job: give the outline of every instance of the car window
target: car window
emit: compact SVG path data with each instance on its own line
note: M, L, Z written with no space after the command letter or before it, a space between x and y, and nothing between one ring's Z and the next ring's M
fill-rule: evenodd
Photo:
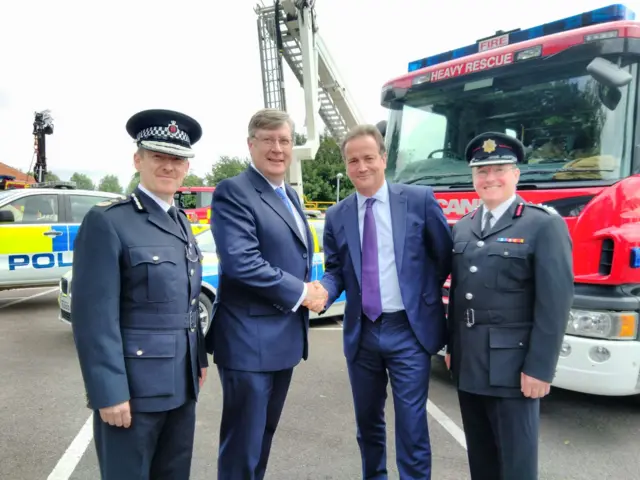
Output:
M111 200L113 197L108 197L84 195L69 195L71 215L69 222L72 223L81 223L84 217L93 206L102 201Z
M202 252L211 253L216 253L216 247L212 233L210 229L207 229L202 232L195 236L195 237Z
M9 211L13 216L13 222L8 223L27 224L50 223L57 223L59 220L59 212L58 195L54 194L33 195L23 196L1 207L0 211Z

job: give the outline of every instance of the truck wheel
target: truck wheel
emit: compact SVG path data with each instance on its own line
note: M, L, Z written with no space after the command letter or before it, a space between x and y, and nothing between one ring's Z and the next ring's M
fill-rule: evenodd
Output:
M213 308L213 303L205 293L200 293L199 298L199 314L200 326L202 331L204 335L206 335L211 325L212 312Z

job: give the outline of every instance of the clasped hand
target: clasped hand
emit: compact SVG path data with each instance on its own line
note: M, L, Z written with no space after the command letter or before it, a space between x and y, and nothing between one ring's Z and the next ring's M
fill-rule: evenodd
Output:
M307 295L302 304L310 310L317 313L323 311L328 300L328 293L321 283L316 280L313 282L307 283Z

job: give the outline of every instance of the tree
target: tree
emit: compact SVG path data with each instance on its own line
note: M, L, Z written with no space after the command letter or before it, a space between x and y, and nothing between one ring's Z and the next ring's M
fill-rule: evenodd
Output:
M93 190L95 189L95 185L88 175L76 172L70 177L70 181L75 182L78 189Z
M123 192L122 186L120 185L118 177L115 175L107 175L101 179L97 189L100 191L118 193L122 194Z
M57 182L61 181L60 177L54 173L52 172L47 172L45 175L44 181L46 182L50 182L57 181ZM26 174L35 178L34 172L30 171Z
M346 175L345 165L341 154L340 147L334 138L330 136L325 132L320 138L320 145L314 159L302 162L302 168L303 186L305 197L311 201L335 202L337 198L337 174L342 172L343 176L340 180L340 199L344 198L353 192L354 188L351 182Z
M126 189L126 193L127 195L133 192L133 191L137 186L139 182L139 178L140 178L139 172L136 171L132 176L132 177Z
M203 179L195 174L191 173L189 173L185 178L183 182L183 186L188 187L200 186L204 186L204 179Z
M246 158L223 156L212 166L211 173L206 175L206 182L207 186L214 186L224 179L233 177L237 175L248 168L251 162Z

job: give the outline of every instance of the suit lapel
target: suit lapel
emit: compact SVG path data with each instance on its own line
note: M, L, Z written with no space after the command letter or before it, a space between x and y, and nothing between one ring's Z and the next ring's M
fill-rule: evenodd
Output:
M392 230L397 273L400 279L400 274L403 258L404 247L406 235L406 226L407 204L406 198L399 189L389 184L389 196Z
M255 188L260 194L261 199L281 217L297 237L300 242L304 243L304 242L294 217L280 197L277 194L273 188L259 172L255 171L254 167L249 167L246 172Z
M136 195L141 202L143 203L145 208L148 213L148 221L152 223L160 229L178 238L184 242L187 242L181 229L166 212L151 198L142 191L136 188Z
M353 194L352 199L344 204L345 213L342 219L342 222L350 255L357 278L359 284L361 285L361 245L359 228L358 207L357 196Z
M511 226L514 222L514 216L515 210L517 206L523 200L518 195L509 207L503 214L486 236L490 236L495 234Z
M298 213L303 220L305 231L306 242L309 262L309 268L312 268L313 262L313 255L315 252L313 239L308 222L305 215L301 205L297 194L293 188L285 184L285 189L290 200ZM298 228L295 230L299 232ZM296 225L297 228L297 222Z
M483 238L482 232L482 218L484 214L484 206L480 206L476 211L472 219L471 226L472 233L478 238Z

